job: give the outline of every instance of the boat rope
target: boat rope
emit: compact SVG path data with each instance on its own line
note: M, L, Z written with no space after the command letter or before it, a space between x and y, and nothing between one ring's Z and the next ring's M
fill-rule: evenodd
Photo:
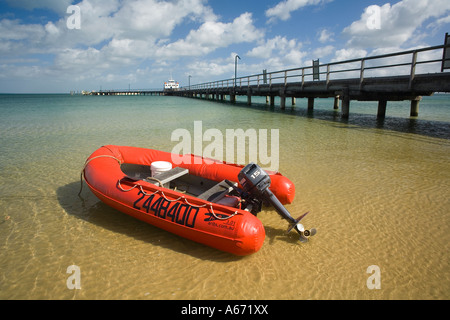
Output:
M161 193L161 195L166 201L171 202L176 202L182 200L188 205L195 208L204 208L209 206L209 210L212 215L218 220L227 220L232 218L238 214L240 213L236 210L234 213L229 216L225 217L219 217L214 211L212 203L208 203L203 205L198 206L198 205L191 204L185 196L180 196L179 198L175 199L168 199L163 190L157 190L153 193L149 193L145 192L142 186L143 185L138 184L132 185L134 186L129 189L125 189L122 187L121 180L123 179L119 179L118 182L118 187L124 192L129 192L136 188L137 187L143 195L148 196L152 196L158 193ZM157 179L152 177L150 178L158 181L156 182L159 182L161 186L162 185L160 181Z

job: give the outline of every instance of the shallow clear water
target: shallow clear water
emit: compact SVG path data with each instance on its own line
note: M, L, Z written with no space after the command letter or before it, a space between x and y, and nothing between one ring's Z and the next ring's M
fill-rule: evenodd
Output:
M351 102L350 120L342 120L332 108L332 99L317 99L314 112L306 111L306 100L298 99L295 107L283 111L267 106L264 99L255 99L252 107L194 99L149 96L127 97L92 97L61 95L0 95L0 238L0 299L362 299L448 299L450 295L449 252L450 234L450 97L446 95L423 98L418 118L409 118L409 102L388 102L386 120L376 120L377 103ZM303 223L307 227L316 227L319 233L306 244L299 243L294 232L286 236L287 223L269 208L258 215L266 228L266 239L261 251L251 256L240 258L183 239L127 216L104 205L85 186L80 199L77 195L80 188L80 172L87 157L99 147L106 144L126 145L171 151L178 142L171 141L172 131L181 128L194 132L194 121L202 121L203 131L214 127L225 134L227 129L279 129L279 147L279 165L279 170L293 181L296 187L296 200L286 208L296 217L310 210ZM77 265L81 273L81 290L69 290L67 267ZM367 267L377 265L381 273L381 289L369 290Z

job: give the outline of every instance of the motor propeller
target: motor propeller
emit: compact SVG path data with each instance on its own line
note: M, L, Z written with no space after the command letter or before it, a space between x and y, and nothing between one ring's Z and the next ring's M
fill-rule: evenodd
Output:
M304 243L308 241L310 237L315 235L317 232L318 231L314 228L313 228L309 230L305 229L303 225L299 223L298 223L295 225L291 226L289 230L287 231L290 232L294 226L296 230L300 235L300 241ZM304 215L299 218L301 220L307 213L304 214Z
M308 240L309 237L314 235L317 233L317 229L306 230L300 222L309 212L304 214L295 220L289 212L272 192L269 188L271 183L270 176L260 167L256 163L251 163L242 169L238 176L239 181L243 188L243 194L250 194L269 203L274 207L278 214L290 223L287 233L288 233L294 229L300 234L300 241L304 242Z

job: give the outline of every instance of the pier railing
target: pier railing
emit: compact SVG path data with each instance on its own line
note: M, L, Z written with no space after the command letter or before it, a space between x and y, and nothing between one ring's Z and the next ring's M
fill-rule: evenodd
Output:
M409 76L410 80L410 84L412 84L416 75L442 72L442 67L444 63L450 61L443 53L445 48L450 49L450 44L423 48L400 52L361 58L323 64L316 66L309 66L259 74L215 81L192 85L189 87L183 87L182 90L192 90L222 88L229 88L257 86L277 84L301 83L302 87L307 81L325 81L327 85L333 80L338 80L354 78L359 78L361 87L365 79L372 77L384 77L404 75Z

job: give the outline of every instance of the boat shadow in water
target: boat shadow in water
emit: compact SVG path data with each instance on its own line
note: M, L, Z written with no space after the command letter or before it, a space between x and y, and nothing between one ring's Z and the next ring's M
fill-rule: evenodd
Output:
M70 183L57 189L57 197L61 207L65 210L68 215L95 225L115 233L122 234L151 245L161 247L201 259L219 262L230 262L245 259L245 257L241 257L212 248L181 237L151 225L127 215L108 206L94 196L83 181L83 189L79 197L80 181Z

